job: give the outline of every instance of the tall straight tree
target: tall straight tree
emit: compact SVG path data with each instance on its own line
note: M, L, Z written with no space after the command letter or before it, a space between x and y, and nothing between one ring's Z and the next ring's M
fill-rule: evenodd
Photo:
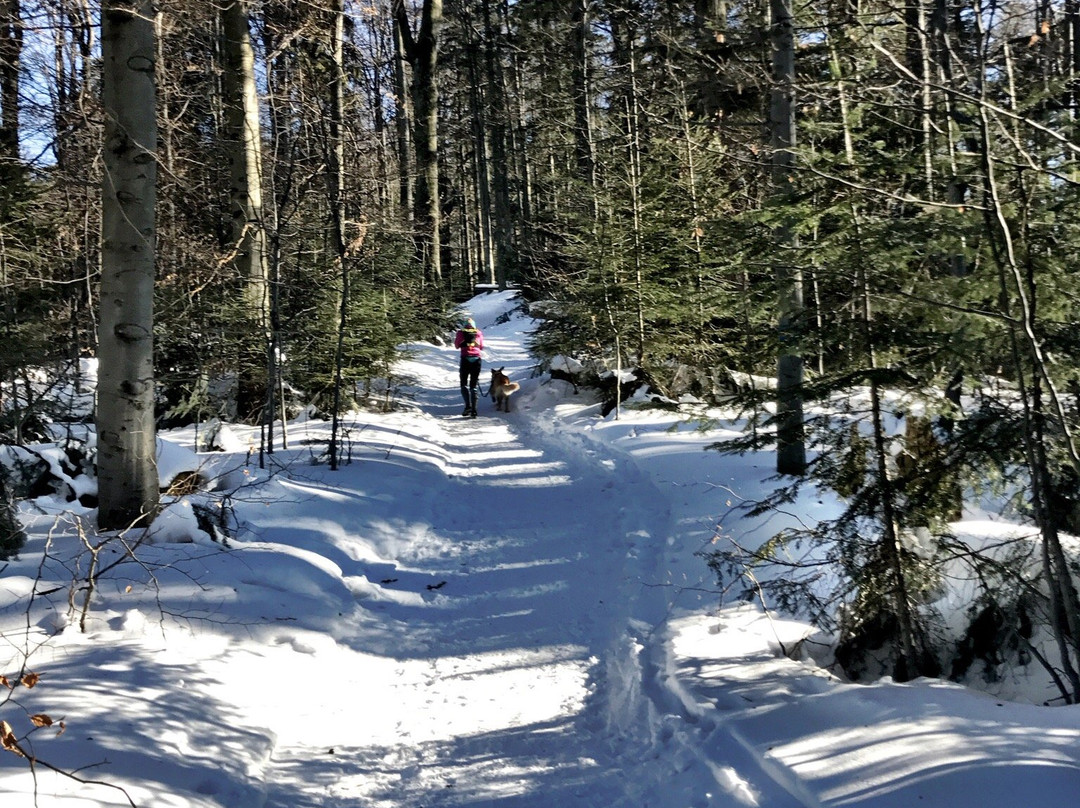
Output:
M412 93L415 135L414 141L418 175L415 197L416 220L418 228L418 251L422 258L427 278L436 285L442 283L441 246L441 230L442 220L439 183L438 116L438 45L437 32L443 17L443 0L424 0L418 32L414 38L403 0L394 0L395 23L398 33L397 41L412 68Z
M249 26L248 4L243 0L232 0L221 8L221 24L224 43L224 67L222 84L227 145L230 162L230 219L233 262L244 283L248 319L262 340L260 345L246 345L241 354L238 408L241 417L248 417L258 410L264 399L254 380L254 368L260 364L255 358L269 342L269 291L268 254L262 190L263 173L261 123L255 77L255 62Z
M574 0L571 10L572 96L574 119L575 154L578 178L587 184L589 190L594 191L597 183L595 149L591 101L591 66L589 56L589 44L591 23L588 0ZM593 202L595 215L596 200L594 195Z
M329 76L329 129L327 187L330 209L330 240L341 278L339 307L339 319L334 364L334 381L332 425L329 449L331 471L338 469L341 397L343 382L344 344L348 322L348 312L350 304L349 264L345 242L345 217L343 191L345 181L344 170L345 151L343 134L344 128L344 0L332 0L330 29L332 38L329 44L330 58L328 66Z
M397 13L398 8L395 4L393 27L394 59L395 138L398 159L399 185L398 199L400 206L402 220L412 227L415 208L415 185L412 167L412 145L411 122L413 113L407 73L406 39L408 28L407 15Z
M122 529L148 520L157 510L159 486L155 460L155 439L153 352L153 304L155 257L156 155L155 46L154 11L152 0L106 0L102 10L102 74L104 125L100 307L98 351L99 373L96 421L98 439L99 529Z
M19 151L19 117L20 113L19 82L23 44L23 27L19 0L3 0L0 6L0 193L10 194L17 185L22 172Z
M265 315L268 286L262 191L261 128L255 80L255 63L250 34L247 4L241 0L233 0L221 8L225 66L223 84L231 166L230 211L233 241L237 264L246 279L249 302L253 310Z
M510 274L510 266L516 263L514 256L514 222L512 216L509 183L509 170L507 150L508 130L508 111L506 97L505 75L498 57L502 38L501 24L494 20L490 0L482 0L481 9L485 34L484 58L490 117L491 163L494 209L494 226L496 278L500 289L506 288Z
M806 467L802 402L803 364L799 335L803 304L802 276L795 262L796 237L790 223L785 221L777 230L781 257L774 267L779 297L779 342L777 396L777 472L783 474L802 475ZM771 9L773 86L770 113L773 191L778 201L783 202L791 197L796 132L794 95L795 59L792 5L791 0L770 0Z

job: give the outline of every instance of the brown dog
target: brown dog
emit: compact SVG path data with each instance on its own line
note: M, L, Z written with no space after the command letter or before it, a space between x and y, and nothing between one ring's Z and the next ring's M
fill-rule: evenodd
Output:
M510 381L508 376L504 372L504 367L497 370L493 369L491 373L490 395L492 399L496 404L496 410L510 411L510 395L521 388L518 383Z

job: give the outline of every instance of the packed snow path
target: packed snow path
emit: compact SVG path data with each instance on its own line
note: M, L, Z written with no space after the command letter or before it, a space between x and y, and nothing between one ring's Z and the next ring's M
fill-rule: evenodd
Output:
M659 568L671 523L666 499L626 460L532 427L528 412L496 413L490 401L481 403L481 418L463 418L452 358L441 375L417 393L420 411L398 413L354 436L353 461L361 466L366 485L352 524L343 524L337 562L347 581L365 580L371 589L356 616L355 633L336 639L356 653L379 656L382 675L368 679L343 656L340 669L326 671L323 651L319 670L289 674L299 685L281 706L296 698L305 716L326 716L326 721L276 731L265 773L268 805L274 808L450 806L663 806L797 805L736 742L719 741L710 727L688 723L657 679L664 650L655 631L663 621L666 595ZM348 536L379 536L395 560L350 559ZM736 767L707 761L699 743L709 736L726 747L719 756ZM296 530L280 537L253 524L264 540L297 545ZM424 429L394 427L397 419L432 419ZM430 442L422 446L406 435L428 434ZM351 716L348 728L335 718L343 713ZM371 658L361 668L373 674Z
M356 627L356 651L386 655L385 681L351 681L348 670L314 672L315 686L296 689L306 715L326 714L326 724L306 728L301 738L278 737L266 774L269 805L284 808L303 806L567 805L593 806L642 805L641 782L627 782L625 764L651 739L634 737L648 722L633 713L644 705L632 689L638 677L636 651L628 634L632 606L628 598L653 562L651 554L665 523L663 504L647 480L619 464L542 445L538 433L523 439L517 414L494 413L490 400L481 405L482 418L462 419L455 375L449 372L439 388L421 392L423 412L393 415L379 434L370 429L356 437L355 461L366 469L365 502L387 503L394 518L358 502L356 525L344 526L347 532L397 534L396 563L336 560L347 576L363 576L382 591L362 604L368 621ZM425 458L393 431L394 418L438 418L443 436L441 456ZM351 700L371 702L370 718L344 732L334 716ZM446 470L442 479L433 478L429 463ZM619 508L624 501L640 502L638 510ZM326 699L324 709L313 708L311 699ZM622 497L609 497L613 485L623 489Z
M662 682L666 650L663 628L669 591L661 584L665 544L672 531L668 500L627 458L568 435L552 434L550 412L518 397L513 413L497 413L490 399L480 402L480 418L463 418L454 351L427 349L417 367L424 375L415 392L417 409L393 414L349 437L364 488L353 509L335 507L340 536L329 554L322 525L310 550L333 561L361 601L352 620L334 626L342 663L327 670L327 649L305 649L301 640L282 638L291 651L311 651L309 672L293 658L289 678L298 685L279 708L286 713L293 698L306 722L275 722L263 777L270 808L411 808L439 806L642 808L648 806L804 808L754 756L711 722L689 717ZM522 340L488 340L489 353L523 381L529 361L521 351ZM295 527L280 528L280 518L264 527L249 525L263 540L303 547ZM298 485L297 497L318 496L332 476L306 492ZM364 558L373 542L383 549L378 559Z

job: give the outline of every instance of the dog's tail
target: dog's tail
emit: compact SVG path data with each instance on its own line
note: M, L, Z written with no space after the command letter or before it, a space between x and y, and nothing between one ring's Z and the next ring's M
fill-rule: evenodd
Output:
M515 382L509 382L502 386L504 393L508 395L520 389L520 385Z

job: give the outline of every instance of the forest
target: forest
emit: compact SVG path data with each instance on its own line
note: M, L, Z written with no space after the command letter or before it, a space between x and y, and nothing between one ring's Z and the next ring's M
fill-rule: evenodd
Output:
M89 358L100 362L97 455L102 529L123 529L153 511L158 493L145 469L156 429L219 418L264 425L263 450L273 451L275 422L306 404L333 419L353 405L390 406L398 345L447 333L455 304L484 286L516 289L544 318L532 349L540 361L571 355L614 403L643 383L662 401L734 399L759 416L734 451L775 444L784 487L760 508L779 507L804 483L830 487L848 502L842 519L779 535L756 554L774 562L790 543L827 542L847 610L808 601L814 568L771 583L769 596L839 622L852 658L886 641L897 679L938 673L927 603L943 558L968 555L947 530L968 491L1005 490L1041 533L1034 580L1007 553L978 560L984 585L973 608L1002 644L1026 647L1033 618L1053 628L1059 658L1040 658L1070 703L1080 698L1080 600L1067 535L1080 531L1080 451L1076 255L1079 223L1080 2L964 0L765 2L726 0L215 0L5 0L0 6L0 442L26 446L67 419L55 391ZM27 493L5 473L3 551L19 547L9 502Z

